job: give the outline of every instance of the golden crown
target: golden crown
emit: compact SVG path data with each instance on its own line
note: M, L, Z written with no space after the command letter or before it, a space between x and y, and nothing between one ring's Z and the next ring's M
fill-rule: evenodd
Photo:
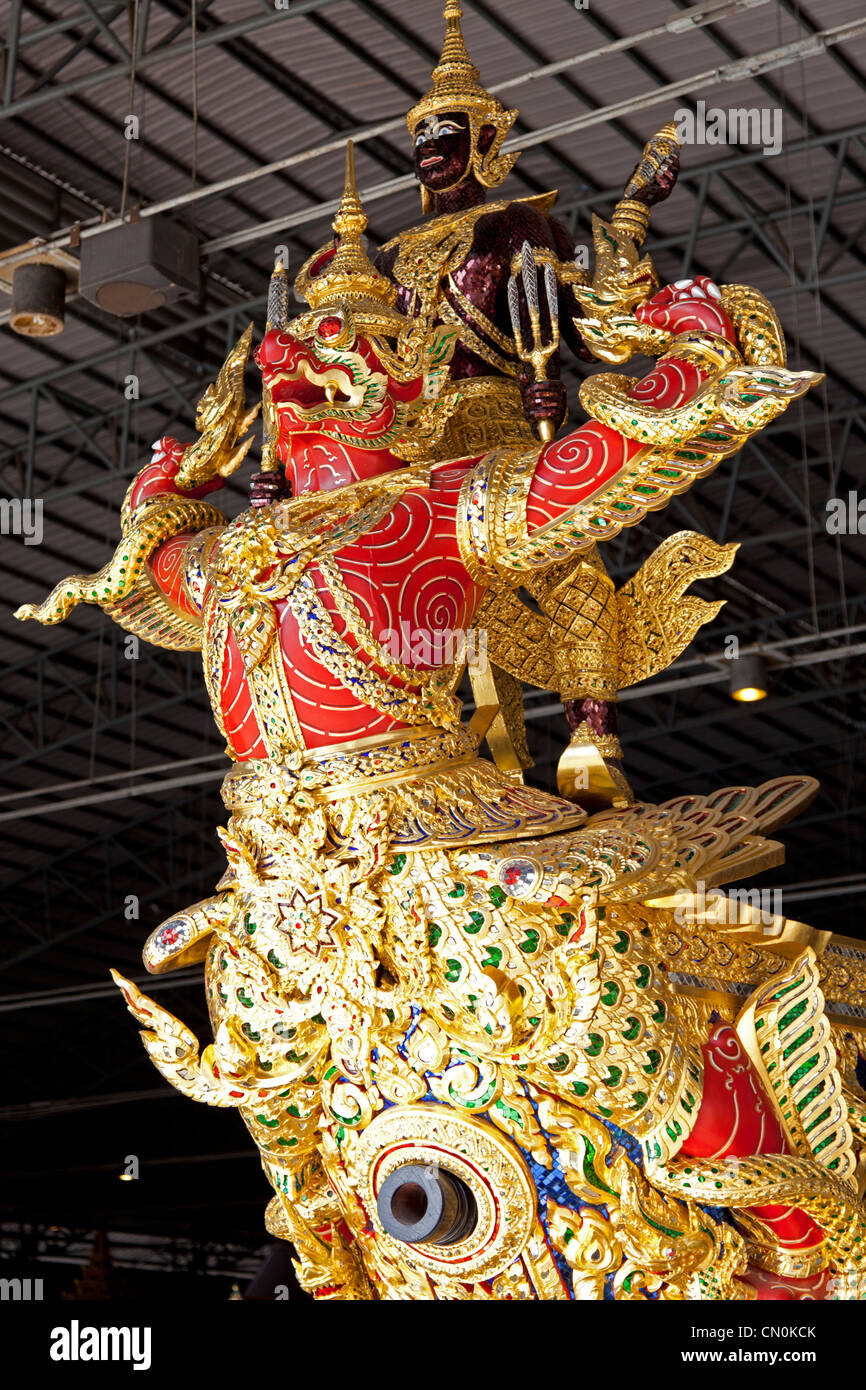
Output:
M469 117L472 140L471 169L485 187L494 187L502 183L519 156L519 152L503 155L499 154L503 141L520 113L515 109L506 109L501 102L481 85L478 70L469 57L461 27L462 9L460 0L447 0L444 11L446 31L441 58L433 72L433 87L407 114L408 131L414 135L417 125L431 115L454 111L465 113ZM495 137L484 155L478 148L478 135L485 125L494 127Z
M332 224L336 240L336 249L322 248L305 261L295 280L296 295L306 300L313 312L301 316L289 326L297 336L307 336L326 312L351 313L358 330L368 333L396 336L406 327L406 320L395 308L397 293L395 285L379 272L368 257L362 238L367 225L367 217L360 202L355 175L353 142L348 140L346 150L345 183L341 200Z

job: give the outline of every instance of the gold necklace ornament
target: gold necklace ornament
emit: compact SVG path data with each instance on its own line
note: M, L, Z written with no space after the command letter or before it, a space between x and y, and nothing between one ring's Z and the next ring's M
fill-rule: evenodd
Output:
M224 530L207 562L209 582L225 598L243 588L246 592L281 597L274 587L301 574L316 555L333 553L356 542L380 522L404 493L411 489L429 487L430 466L418 465L352 483L332 491L303 494L267 508L250 509ZM258 577L277 566L281 568L280 579Z

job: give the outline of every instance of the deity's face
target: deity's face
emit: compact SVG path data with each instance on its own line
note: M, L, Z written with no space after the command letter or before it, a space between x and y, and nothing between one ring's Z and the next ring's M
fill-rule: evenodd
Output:
M469 117L464 111L433 114L417 125L414 134L414 157L415 175L419 182L432 193L440 193L460 183L470 171L472 144Z

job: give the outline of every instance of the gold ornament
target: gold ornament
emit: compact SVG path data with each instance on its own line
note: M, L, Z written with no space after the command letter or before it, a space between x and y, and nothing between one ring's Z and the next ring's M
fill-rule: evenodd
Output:
M25 615L56 623L79 601L94 602L148 640L201 649L205 682L233 764L224 782L226 870L210 896L161 923L145 943L145 964L155 974L202 962L213 1040L203 1046L181 1020L115 973L154 1066L184 1096L241 1114L274 1192L266 1228L293 1244L300 1282L318 1300L436 1301L752 1299L756 1269L783 1279L831 1278L838 1297L866 1297L866 1099L856 1071L866 1036L866 949L720 890L784 859L774 831L816 793L815 782L794 775L653 804L637 801L618 769L618 740L580 724L561 768L565 780L590 769L600 813L527 785L520 688L528 680L572 698L613 702L621 688L666 668L718 608L686 592L693 580L726 572L735 549L686 532L671 537L616 591L597 547L711 470L813 380L787 371L777 321L745 286L725 290L743 352L706 333L678 340L677 351L706 377L687 407L653 412L628 399L619 378L595 377L583 389L594 416L638 443L610 481L545 527L531 528L526 508L541 447L495 414L513 398L514 378L449 385L445 376L455 325L432 330L444 267L465 254L479 209L402 238L398 256L414 266L412 321L395 313L393 288L367 260L350 151L333 258L303 282L312 310L295 324L321 360L320 384L348 384L350 405L327 404L337 432L374 419L388 381L426 376L431 399L371 444L405 451L408 468L250 511L228 524L205 503L167 493L123 510L123 544L99 576L73 578ZM463 658L427 672L397 659L378 641L343 554L377 533L397 502L432 492L449 447L467 475L454 510L463 567L488 595L472 613L491 638L487 667L473 673L476 713L465 725L455 695ZM717 1080L704 1049L722 1019L786 1136L789 1151L722 1159L684 1156ZM631 198L598 233L598 273L586 292L598 343L617 361L643 346L667 353L671 335L643 333L632 311L648 289L637 255L643 220ZM309 747L280 630L284 612L327 677L396 728L325 747ZM192 488L235 467L252 417L242 396L247 333L199 405L200 438L182 457L183 484ZM466 1203L460 1227L406 1239L385 1199L412 1169ZM468 109L475 129L489 111L460 38L458 4L447 5L449 31L429 110ZM186 534L183 614L158 591L147 562L163 540ZM222 697L232 679L243 681L262 756L247 758ZM796 1207L821 1228L804 1248L788 1249L761 1207ZM364 367L353 342L369 331L384 371ZM271 327L284 328L285 277L277 269ZM553 259L532 256L533 284L565 273ZM341 316L336 347L316 338L323 315ZM489 334L491 366L513 355L509 337ZM268 401L265 424L273 462L278 406ZM464 454L470 433L482 442L475 466ZM645 160L665 158L662 131ZM499 766L477 756L485 735Z
M253 327L251 323L225 361L215 383L210 385L198 403L195 424L199 438L185 450L175 479L177 486L185 490L194 488L216 476L226 478L236 471L246 456L253 442L253 436L242 439L260 411L258 403L248 411L245 406L244 375L249 356Z
M375 269L361 241L368 221L359 198L355 174L353 141L349 140L346 147L345 183L342 198L332 224L335 237L335 249L322 268L316 270L328 248L320 249L304 263L295 280L295 291L298 297L306 299L312 312L302 314L287 325L287 331L299 337L310 336L321 318L333 314L346 318L343 334L329 339L330 346L340 347L354 338L356 332L375 335L398 336L409 327L404 317L394 308L397 295L396 287Z

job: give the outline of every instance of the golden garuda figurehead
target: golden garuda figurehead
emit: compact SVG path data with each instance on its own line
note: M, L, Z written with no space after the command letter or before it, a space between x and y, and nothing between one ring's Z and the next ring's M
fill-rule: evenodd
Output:
M503 142L519 114L516 109L508 109L480 84L479 71L469 57L461 27L462 8L460 0L447 0L444 12L446 32L441 58L433 72L433 86L407 114L407 124L416 149L434 134L451 133L442 127L456 126L453 151L438 154L442 168L416 171L422 184L422 199L429 204L430 194L446 192L462 183L471 173L485 188L497 187L503 182L519 156L519 151L504 155L500 153Z

